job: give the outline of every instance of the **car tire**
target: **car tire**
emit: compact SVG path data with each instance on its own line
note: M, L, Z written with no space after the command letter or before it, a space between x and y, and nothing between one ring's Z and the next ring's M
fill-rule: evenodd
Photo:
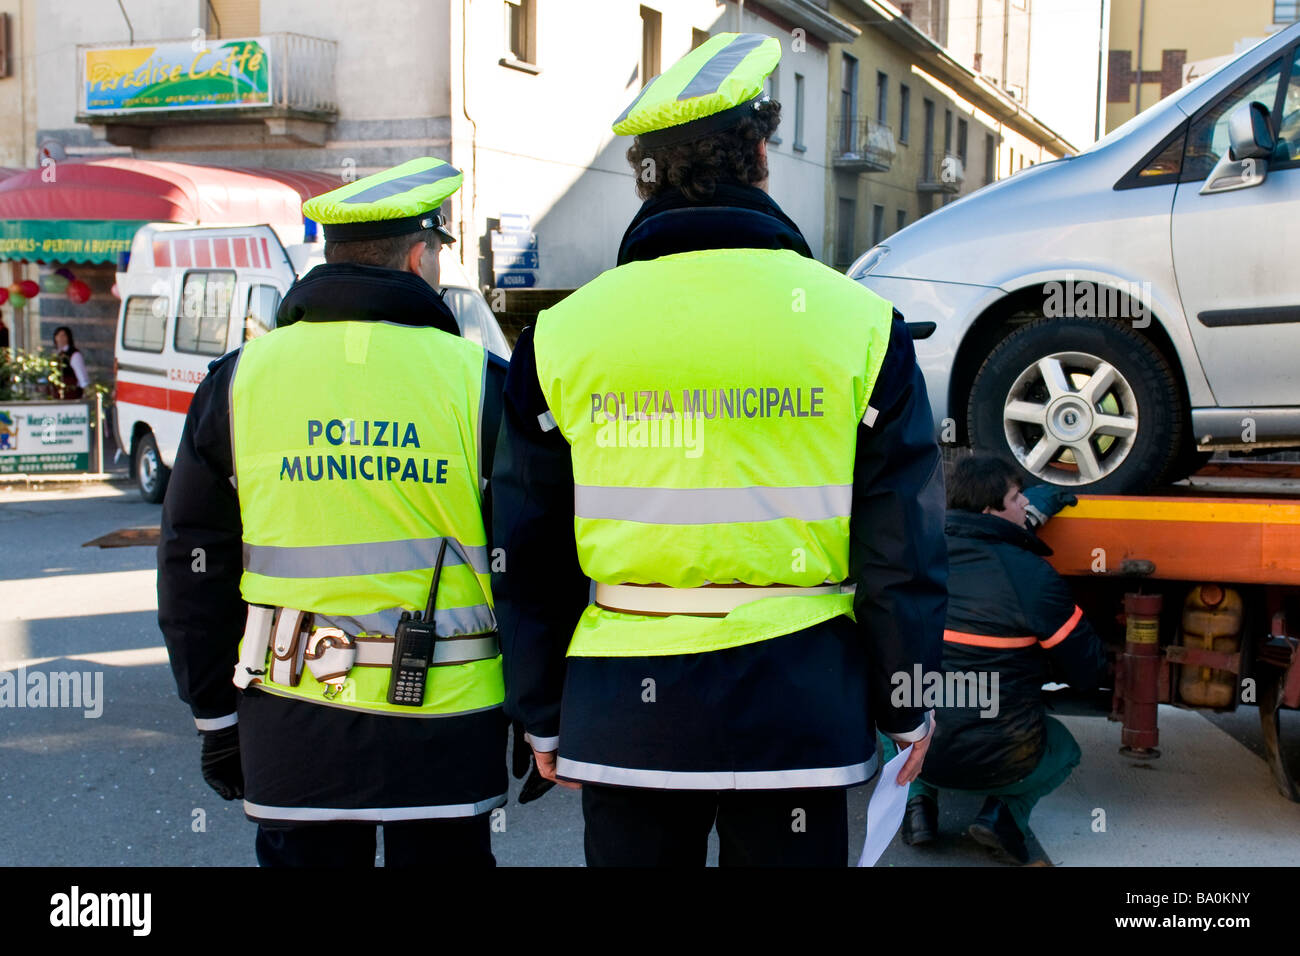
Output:
M1086 493L1144 493L1159 483L1179 458L1187 414L1177 376L1155 345L1128 326L1107 320L1040 317L1014 330L991 352L975 376L968 403L967 417L972 447L1012 460L1027 485L1046 481Z
M163 463L154 436L150 433L146 433L138 440L133 459L133 473L142 498L147 502L157 504L163 501L171 472Z

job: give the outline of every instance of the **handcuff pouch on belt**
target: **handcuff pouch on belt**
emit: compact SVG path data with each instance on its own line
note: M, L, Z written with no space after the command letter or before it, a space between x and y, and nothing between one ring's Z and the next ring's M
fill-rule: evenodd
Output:
M324 695L328 699L333 699L341 692L350 671L356 661L358 650L353 638L337 627L319 627L310 634L304 656L307 667L318 682L327 685Z

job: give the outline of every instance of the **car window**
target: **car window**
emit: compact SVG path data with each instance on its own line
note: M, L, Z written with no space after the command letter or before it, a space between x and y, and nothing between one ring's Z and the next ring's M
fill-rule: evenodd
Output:
M1186 145L1181 182L1198 182L1204 180L1229 148L1228 120L1235 109L1252 102L1260 102L1271 111L1275 105L1283 60L1279 57L1239 85L1191 124Z
M126 349L158 353L163 350L168 306L166 296L131 296L125 304L122 340L122 346Z
M1167 145L1139 170L1138 175L1139 180L1152 180L1157 177L1174 176L1180 173L1184 150L1184 140L1181 133L1172 138Z
M495 316L482 296L477 291L453 286L443 289L443 300L456 317L462 336L468 340L480 344L486 349L508 359L510 353L508 343Z
M243 340L248 341L265 334L275 327L275 318L280 302L279 290L272 286L259 284L250 287L247 307L244 320Z
M1280 123L1278 129L1278 147L1275 153L1275 161L1300 161L1300 48L1297 49L1292 65L1287 89L1283 100Z
M175 336L176 351L218 356L225 354L228 326L235 286L235 272L221 272L191 271L185 275L180 312L177 318Z

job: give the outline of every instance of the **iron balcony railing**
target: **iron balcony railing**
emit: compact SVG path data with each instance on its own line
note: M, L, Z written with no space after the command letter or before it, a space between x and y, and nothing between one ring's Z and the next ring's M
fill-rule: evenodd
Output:
M835 168L865 172L888 172L896 154L896 146L892 128L864 116L842 116L836 121L834 146L832 160Z

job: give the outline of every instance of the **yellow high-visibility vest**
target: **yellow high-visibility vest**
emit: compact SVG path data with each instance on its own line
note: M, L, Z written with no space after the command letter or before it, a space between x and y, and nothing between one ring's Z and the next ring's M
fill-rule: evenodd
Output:
M606 272L539 316L534 344L539 382L552 416L571 447L575 486L575 535L581 568L598 583L696 588L709 584L819 586L846 581L849 570L849 529L856 441L888 343L892 316L891 303L816 261L787 250L727 249L686 252L627 264ZM853 611L851 593L761 597L720 616L624 614L590 604L578 623L568 654L582 656L643 656L711 651L777 637Z
M243 531L242 595L247 602L314 612L317 626L348 618L362 634L392 636L400 611L424 611L439 544L447 543L434 614L440 638L494 632L487 540L482 518L479 437L486 363L483 347L435 329L369 321L302 322L244 344L231 387L232 444ZM500 656L430 668L422 707L388 705L388 666L353 666L340 692L333 695L307 671L294 687L271 681L269 669L260 686L267 691L333 705L410 716L448 715L499 706L504 698Z

